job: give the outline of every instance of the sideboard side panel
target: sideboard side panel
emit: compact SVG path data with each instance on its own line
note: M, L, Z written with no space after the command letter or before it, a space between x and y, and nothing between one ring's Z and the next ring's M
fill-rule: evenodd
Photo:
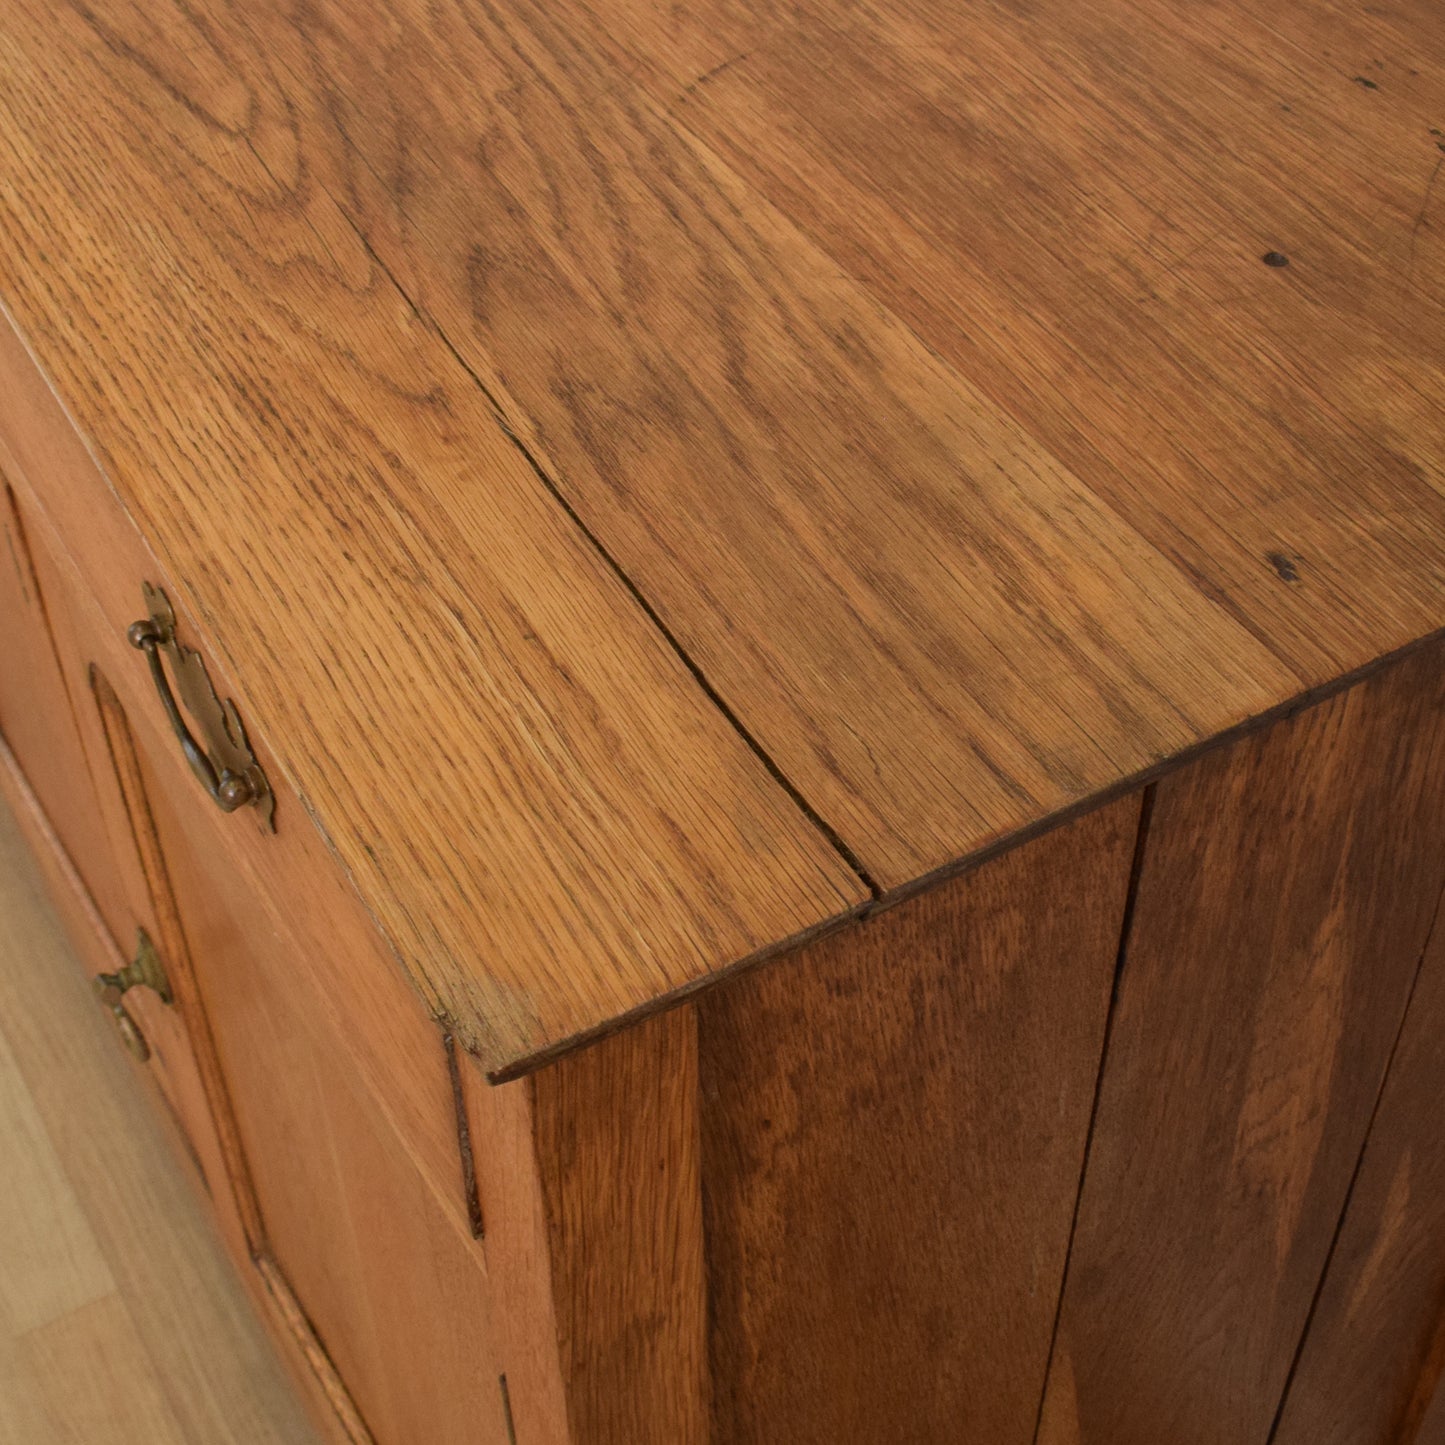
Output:
M1084 1154L1141 811L1136 793L780 963L742 975L698 1001L702 1151L709 1281L715 1441L728 1445L893 1440L1029 1445L1035 1424Z
M1340 1233L1272 1445L1415 1445L1426 1411L1445 1374L1445 1092L1445 924L1437 917Z
M1398 1443L1398 1445L1445 1445L1445 1379L1438 1386L1417 1432L1413 1438Z
M1046 1399L1039 1445L1265 1445L1334 1236L1439 900L1445 867L1445 675L1440 647L1427 648L1344 694L1203 758L1159 782L1125 958Z

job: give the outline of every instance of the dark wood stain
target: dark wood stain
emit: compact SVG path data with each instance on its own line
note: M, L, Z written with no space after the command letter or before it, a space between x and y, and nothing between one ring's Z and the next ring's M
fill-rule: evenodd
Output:
M1110 1045L1039 1437L1040 1445L1265 1443L1321 1276L1445 880L1445 858L1434 843L1445 824L1445 669L1437 647L1348 693L1160 782Z
M1298 559L1282 552L1274 551L1266 554L1266 559L1274 569L1282 581L1293 583L1298 583L1300 579L1298 568Z
M710 1308L713 1439L735 1445L880 1440L961 1440L1028 1445L1032 1438L1089 1123L1140 812L1134 795L776 966L733 980L698 1001L700 1121Z
M1341 1228L1271 1445L1351 1445L1355 1442L1413 1442L1445 1370L1445 1131L1440 1128L1440 1105L1445 1096L1445 933L1439 909Z

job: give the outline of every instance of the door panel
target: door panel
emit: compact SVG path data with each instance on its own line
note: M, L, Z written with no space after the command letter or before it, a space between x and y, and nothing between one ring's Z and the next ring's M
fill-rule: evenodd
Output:
M443 1208L358 1075L347 1040L309 997L310 986L295 969L295 946L249 898L247 880L201 849L184 824L188 801L160 797L155 812L201 996L214 1034L258 1206L263 1250L289 1286L380 1445L508 1445L480 1247ZM434 1053L439 1097L450 1096L441 1031Z
M129 831L144 897L138 904L142 923L164 963L173 998L169 1004L144 987L127 991L124 1005L134 1015L151 1050L150 1065L194 1150L208 1186L223 1234L235 1255L247 1257L259 1235L251 1193L208 1021L198 993L169 870L156 824L157 785L140 751L123 705L99 667L90 667L90 689L94 720L111 768L111 778Z
M88 761L80 739L70 687L54 640L49 560L22 516L18 497L0 471L0 729L45 814L119 946L124 949L133 931L111 843L98 807Z
M75 897L75 906L63 908L82 960L92 972L117 973L136 955L142 936L152 942L171 980L184 979L184 960L175 956L176 927L167 922L169 889L160 860L131 731L121 704L92 659L100 653L64 571L48 551L43 530L27 525L17 496L7 483L0 494L0 605L6 606L11 625L0 631L7 651L0 669L0 722L65 861L51 876ZM144 1067L169 1107L227 1233L235 1227L232 1194L184 1007L171 1007L147 987L127 989L122 1006L144 1042Z

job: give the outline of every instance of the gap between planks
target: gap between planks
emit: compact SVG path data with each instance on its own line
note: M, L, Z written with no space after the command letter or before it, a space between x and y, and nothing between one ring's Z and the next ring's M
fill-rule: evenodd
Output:
M1001 836L906 885L874 895L869 901L625 1012L592 1029L577 1033L484 1075L490 1084L498 1085L526 1077L568 1055L680 1005L737 974L793 954L830 933L868 919L976 869L995 858L1102 808L1131 792L1150 790L1159 780L1211 752L1331 699L1432 645L1445 648L1444 626L1325 683L1306 689L1268 709L1101 789ZM450 1021L439 1020L445 1029Z
M1077 1187L1044 1372L1041 1382L1032 1438L1036 1443L1042 1424L1043 1412L1057 1346L1080 1212L1100 1105L1105 1065L1108 1055L1142 874L1157 788L1151 782L1143 791L1110 993Z
M1419 955L1410 987L1371 1110L1369 1120L1324 1261L1264 1445L1273 1445L1286 1411L1292 1389L1343 1232L1362 1171L1381 1105L1385 1096L1431 944L1440 925L1445 896L1442 891ZM1403 1437L1399 1445L1411 1445Z
M501 431L543 487L630 596L706 696L771 777L863 883L876 902L884 892L837 829L821 815L737 714L651 601L587 522L513 427L501 403L459 351L438 321L415 301L376 250L363 229L330 191L317 182L343 221L351 229L373 263L421 323L431 331L485 399Z

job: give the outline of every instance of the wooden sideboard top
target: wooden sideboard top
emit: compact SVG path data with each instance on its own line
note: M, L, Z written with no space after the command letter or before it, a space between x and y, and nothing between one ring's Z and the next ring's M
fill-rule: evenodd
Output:
M231 0L24 0L0 15L0 296L198 625L241 689L248 716L414 980L499 1076L971 859L1433 633L1445 623L1445 21L1437 0L992 3L695 0Z

